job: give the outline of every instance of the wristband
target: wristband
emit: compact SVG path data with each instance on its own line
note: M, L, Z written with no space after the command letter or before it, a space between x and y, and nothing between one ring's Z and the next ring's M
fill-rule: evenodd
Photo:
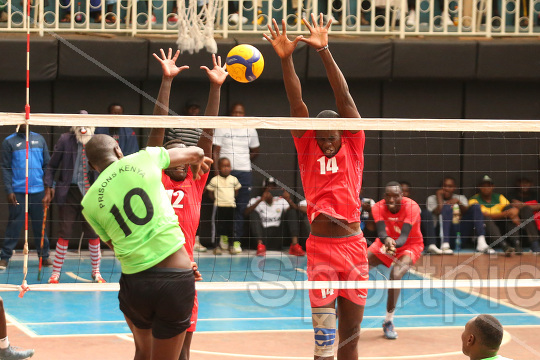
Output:
M315 50L318 52L321 52L328 49L329 48L328 44L326 45L325 46Z

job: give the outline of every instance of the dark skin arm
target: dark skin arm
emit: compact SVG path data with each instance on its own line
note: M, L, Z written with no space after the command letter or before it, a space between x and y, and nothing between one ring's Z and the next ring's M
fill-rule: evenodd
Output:
M322 60L327 73L328 79L333 90L339 115L343 118L360 118L360 115L349 91L348 85L341 71L333 58L328 48L318 52ZM331 24L331 20L324 26L323 15L320 13L318 24L314 14L311 14L312 25L304 19L304 23L312 35L308 38L303 38L299 40L306 43L316 50L321 49L328 45L328 30ZM350 131L354 133L359 131Z
M176 67L176 62L181 51L177 51L173 57L171 48L169 48L168 55L166 56L164 51L160 48L161 58L154 53L153 56L161 63L163 74L159 94L154 108L153 115L160 115L164 116L168 115L169 109L169 103L171 88L174 77L178 75L180 72L189 68L189 66ZM147 146L162 146L163 144L165 129L163 128L152 128L147 142Z
M260 148L258 147L254 148L250 148L250 160L252 161L258 157L260 152Z
M216 57L214 53L212 56L213 64L212 70L205 66L199 67L206 72L210 82L210 88L208 100L205 112L205 116L218 116L220 104L220 95L221 87L228 75L225 69L226 65L222 65L220 56ZM204 151L206 157L212 158L212 148L214 129L203 129L203 132L200 137L197 145Z
M302 93L301 84L295 70L292 55L298 43L303 37L298 35L292 42L286 37L286 25L285 20L282 20L282 32L280 33L277 23L273 18L271 27L269 23L268 28L271 35L262 34L272 45L277 55L280 57L283 74L283 78L292 117L308 117L309 113L307 107L302 98ZM306 130L291 130L293 137L302 137Z
M214 145L212 151L212 156L214 169L217 174L218 171L218 159L219 161L221 147L217 145Z
M283 199L285 199L288 203L291 208L295 210L298 210L299 208L297 204L292 200L290 193L284 190L282 195Z
M245 208L244 215L247 216L263 201L269 201L272 199L272 195L268 189L266 189L263 193L260 198L251 205Z
M441 188L436 191L437 204L437 208L435 208L433 212L435 215L439 215L441 213L442 209L445 204L451 205L458 204L460 208L461 214L463 214L467 211L469 207L464 205L460 203L458 198L453 198L446 200L444 198L444 192Z

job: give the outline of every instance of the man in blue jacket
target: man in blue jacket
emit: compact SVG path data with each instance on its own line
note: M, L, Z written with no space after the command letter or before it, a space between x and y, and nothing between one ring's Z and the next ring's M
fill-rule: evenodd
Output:
M26 172L26 126L22 125L17 132L8 136L2 143L2 170L9 210L9 218L4 241L0 256L0 270L4 270L7 266L19 239L20 234L24 224L25 214ZM28 186L29 200L28 208L29 216L32 222L34 242L39 255L43 255L43 266L51 266L52 262L49 258L49 240L45 234L42 252L40 242L44 210L42 203L45 192L43 179L45 170L50 158L48 148L44 138L38 133L30 132L29 147L29 182Z

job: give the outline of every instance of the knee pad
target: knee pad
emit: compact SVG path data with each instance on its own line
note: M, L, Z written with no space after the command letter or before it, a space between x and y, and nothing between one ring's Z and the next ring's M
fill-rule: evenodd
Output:
M320 357L329 357L334 355L333 345L334 345L336 334L336 310L333 308L312 308L312 318L314 331L315 343L314 355Z

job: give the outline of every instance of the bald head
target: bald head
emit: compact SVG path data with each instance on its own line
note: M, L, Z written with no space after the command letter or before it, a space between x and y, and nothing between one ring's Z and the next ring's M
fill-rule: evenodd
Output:
M92 137L85 147L85 149L88 160L95 169L100 172L113 162L123 157L122 153L117 142L111 136L103 134L97 134Z

